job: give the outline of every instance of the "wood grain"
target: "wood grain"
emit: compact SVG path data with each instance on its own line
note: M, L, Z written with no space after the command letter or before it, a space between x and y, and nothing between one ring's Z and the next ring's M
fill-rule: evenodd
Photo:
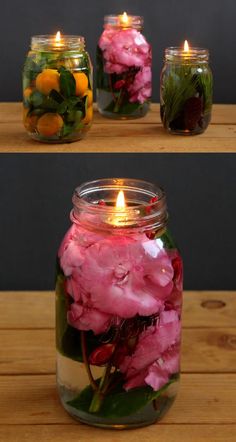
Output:
M54 145L41 143L33 141L28 137L23 127L21 119L21 103L2 103L0 106L0 152L27 152L36 153L43 152L48 153L59 152L66 153L79 152L83 153L88 152L141 152L145 153L152 152L172 152L179 153L210 152L236 152L236 105L214 105L212 123L204 134L192 137L186 137L170 135L163 129L160 121L158 105L153 105L152 109L148 115L142 119L137 120L121 121L105 119L99 115L95 108L95 115L93 125L86 138L78 142Z
M89 427L80 424L62 425L6 425L0 426L0 442L81 442L120 442L129 440L129 442L198 442L235 442L236 438L236 425L182 425L168 425L161 423L157 426L155 425L130 431L116 432L112 430L106 430Z
M214 104L213 107L211 124L236 124L236 108L235 104ZM13 122L21 121L21 117L22 105L20 102L2 102L0 105L0 123ZM129 120L129 124L135 123L138 121L143 124L150 123L161 123L160 114L160 105L157 103L152 103L150 110L146 116L140 119ZM94 107L94 124L99 123L110 122L115 125L120 123L120 120L113 120L107 119L100 115L97 110L97 106L95 102Z
M44 292L39 291L31 292L10 292L0 292L0 329L27 329L54 328L54 291ZM183 322L184 327L199 328L205 327L209 328L222 327L236 327L236 291L184 291ZM18 313L23 311L23 315Z
M54 292L0 292L0 442L91 442L125 442L128 436L131 442L150 442L155 440L169 442L235 442L236 436L236 292L190 292L184 293L184 300L182 360L182 373L180 391L174 405L161 422L148 427L130 431L117 432L89 427L75 422L64 410L60 404L56 389L55 372L54 322Z
M0 330L0 348L2 349L0 353L0 374L51 374L55 372L55 335L54 330L47 330L7 330ZM236 373L236 328L221 328L219 329L183 329L182 358L181 371L185 373Z
M168 413L163 419L162 422L170 424L195 424L199 423L212 424L229 424L236 423L236 374L207 374L182 374L181 388L175 403ZM57 394L54 375L18 375L16 376L0 376L0 389L1 393L0 402L0 424L64 424L73 422L72 418L65 412L60 403Z

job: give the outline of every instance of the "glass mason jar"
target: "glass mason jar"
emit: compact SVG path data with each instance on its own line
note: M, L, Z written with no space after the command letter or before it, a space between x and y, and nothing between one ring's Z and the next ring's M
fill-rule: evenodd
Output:
M80 36L61 36L57 34L57 36L41 35L32 37L31 42L31 48L26 59L23 70L23 119L24 125L29 135L34 139L42 142L53 143L58 143L69 142L81 139L91 125L93 110L92 75L92 67L88 53L85 50L84 38Z
M145 116L149 109L152 89L151 80L152 80L151 63L152 58L151 47L141 32L142 31L143 19L139 16L129 16L125 13L122 15L109 15L104 17L104 30L99 40L97 48L97 97L98 109L101 114L107 117L118 119L128 119L137 118Z
M213 83L212 73L208 63L209 55L208 50L199 48L193 48L186 52L182 49L177 47L170 47L165 50L165 62L161 73L160 104L161 117L164 127L171 133L185 135L190 135L199 134L205 131L209 123L211 118Z
M56 330L57 352L57 378L59 394L64 408L76 419L91 425L103 427L123 428L144 426L153 423L167 411L175 398L179 381L182 289L182 263L180 255L172 238L166 227L167 219L165 194L161 189L145 181L126 179L105 179L86 183L76 189L73 198L74 207L71 213L72 226L66 234L59 248L56 285ZM124 195L126 203L122 201Z

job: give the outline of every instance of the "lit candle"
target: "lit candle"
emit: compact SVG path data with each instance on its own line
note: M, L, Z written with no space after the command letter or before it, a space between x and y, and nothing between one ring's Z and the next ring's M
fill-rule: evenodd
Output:
M93 113L93 106L92 83L91 79L92 69L88 54L85 50L85 42L83 36L69 35L63 35L59 31L54 34L32 36L31 49L27 56L23 74L23 84L24 124L27 131L32 138L44 142L68 142L80 140L91 124Z
M126 203L124 194L123 190L119 190L116 200L115 209L115 213L109 221L109 223L115 226L122 226L126 224L128 211L127 211L126 207Z
M57 31L55 38L54 47L59 49L63 47L64 45L64 43L62 39L60 31Z
M123 14L119 16L120 25L124 28L129 26L130 22L130 18L125 11Z
M144 116L147 112L149 108L151 95L151 80L152 76L151 67L151 48L149 44L142 33L143 18L139 16L131 15L124 12L122 14L105 16L104 30L99 40L97 50L97 96L98 110L102 115L117 119L136 118Z
M125 197L124 194L123 190L120 190L117 197L116 202L116 208L118 209L122 209L126 207Z
M184 45L184 50L185 54L186 52L189 53L189 45L187 40L185 40Z
M190 47L186 39L183 46L179 47L170 47L165 50L165 64L162 71L161 78L161 95L160 99L161 105L161 118L165 128L171 133L187 135L191 135L203 133L210 121L211 116L212 96L212 74L208 62L209 53L207 49L195 47Z
M187 40L185 40L184 43L183 54L182 54L184 58L184 59L188 59L191 55L191 51Z

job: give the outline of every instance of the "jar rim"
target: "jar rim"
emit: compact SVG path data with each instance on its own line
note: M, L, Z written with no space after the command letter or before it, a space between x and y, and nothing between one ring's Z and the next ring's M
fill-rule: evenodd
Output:
M133 27L136 28L141 29L144 21L143 16L127 14L128 18L128 22L123 24L121 19L123 14L109 14L104 16L104 24L113 27L123 28L125 29Z
M209 51L207 48L197 47L191 47L188 52L184 51L183 47L172 46L165 48L165 56L166 60L171 61L178 60L180 59L185 61L190 60L197 60L204 61L208 60L209 56Z
M90 220L94 218L94 222L97 223L97 219L102 220L103 228L115 227L122 228L136 228L142 229L164 227L167 221L167 217L166 196L164 190L160 187L147 181L128 178L106 178L103 179L86 182L76 188L72 199L74 206L72 217L79 220L82 212L86 212L90 216ZM123 190L125 195L127 205L123 209L119 209L119 217L126 217L126 222L121 223L117 226L112 225L109 220L117 215L117 209L115 205L116 198L119 190ZM101 205L99 201L103 201L105 205Z
M56 36L51 34L44 34L40 35L35 35L31 37L31 50L47 50L60 51L80 49L84 48L85 42L85 38L80 35L62 35L60 41L56 44Z

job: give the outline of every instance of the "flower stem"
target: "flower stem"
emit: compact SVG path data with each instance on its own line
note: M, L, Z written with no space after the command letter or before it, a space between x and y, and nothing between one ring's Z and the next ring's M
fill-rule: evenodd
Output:
M92 375L88 359L87 354L86 340L86 336L84 331L81 331L81 342L83 361L85 366L89 379L91 386L94 389L92 390L98 391L98 387Z
M116 97L113 90L112 82L111 73L109 76L109 84L111 91L112 96L115 103L116 103Z
M118 96L116 100L116 102L114 108L114 112L118 113L120 109L122 103L124 92L124 88L121 88Z
M99 411L103 401L108 385L109 386L111 367L112 369L112 364L109 362L106 367L101 378L98 390L95 392L92 400L90 405L89 412L94 413Z

